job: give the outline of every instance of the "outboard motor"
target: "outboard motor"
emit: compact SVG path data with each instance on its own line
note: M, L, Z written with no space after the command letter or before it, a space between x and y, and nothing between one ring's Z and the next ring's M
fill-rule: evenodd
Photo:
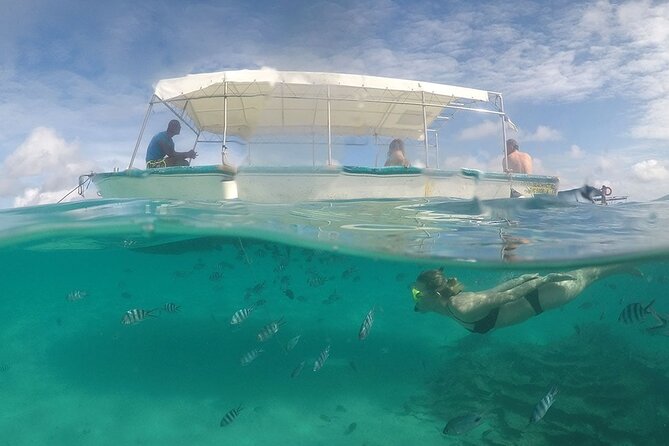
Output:
M579 188L562 191L558 191L558 199L570 201L595 203L597 200L603 204L606 204L606 196L610 195L612 191L610 187L604 185L599 189L589 185L585 185Z

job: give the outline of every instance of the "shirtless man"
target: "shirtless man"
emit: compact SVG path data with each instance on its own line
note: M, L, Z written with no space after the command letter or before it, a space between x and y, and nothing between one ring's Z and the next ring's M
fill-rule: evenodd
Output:
M505 172L512 173L532 174L532 159L529 154L519 151L519 146L516 140L512 139L508 139L506 142L507 155L506 160L506 167L503 160L503 168Z

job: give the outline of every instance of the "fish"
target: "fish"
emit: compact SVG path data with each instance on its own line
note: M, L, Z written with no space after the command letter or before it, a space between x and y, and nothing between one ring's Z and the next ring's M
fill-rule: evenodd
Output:
M293 370L291 373L291 378L295 378L300 375L300 374L304 367L306 363L306 361L301 361Z
M173 303L165 303L162 308L165 312L172 313L174 313L180 311L180 306Z
M265 342L274 336L278 331L281 326L285 324L282 317L281 319L272 322L264 326L261 330L257 335L257 339L261 342Z
M291 299L291 300L295 298L295 296L294 292L290 289L286 289L284 290L283 291L284 295Z
M245 366L249 364L255 360L263 351L263 349L253 349L242 356L240 360L240 365Z
M367 338L369 334L374 321L375 311L375 307L373 307L367 314L364 319L361 325L358 336L361 341Z
M645 328L645 332L651 335L658 335L669 336L669 328L668 324L669 320L666 315L655 314L660 323L651 327Z
M468 413L455 417L448 421L443 430L443 434L456 436L466 434L485 422L484 413Z
M328 344L325 348L320 354L319 356L314 363L313 370L315 372L321 369L327 360L329 356L330 352L330 345Z
M152 313L158 309L147 310L141 309L132 309L125 312L121 320L121 324L126 325L134 325L144 320L148 317L157 317Z
M88 293L86 291L76 290L69 293L68 292L67 298L66 296L67 301L72 302L80 300L86 297L87 297Z
M556 385L553 385L548 392L537 404L534 409L530 418L530 423L536 423L544 417L546 413L555 401L555 397L558 392L558 389Z
M256 308L256 304L236 311L233 315L230 321L230 325L236 325L240 324L246 320Z
M637 302L629 304L623 309L619 316L618 321L624 324L628 325L637 324L643 321L649 313L650 314L655 315L656 313L652 306L656 300L653 300L648 304L644 306L643 304Z
M224 427L232 423L238 416L243 409L243 405L240 405L236 408L234 408L228 411L222 418L220 422L220 427Z
M357 427L357 423L353 422L352 422L344 432L344 435L348 435L355 431Z
M292 351L300 340L301 335L297 335L289 340L286 344L285 347L285 351L288 352Z

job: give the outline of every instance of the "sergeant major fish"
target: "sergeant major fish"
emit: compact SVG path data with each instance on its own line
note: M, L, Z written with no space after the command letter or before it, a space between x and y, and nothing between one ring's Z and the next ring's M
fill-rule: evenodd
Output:
M306 361L301 361L293 370L291 373L291 378L295 378L298 376L299 376L305 365Z
M363 340L367 338L369 334L374 321L375 311L375 307L373 307L367 314L364 319L361 325L359 332L359 340Z
M165 303L162 308L162 310L168 313L174 313L180 311L180 306L173 303Z
M627 305L622 311L619 316L618 321L626 325L637 324L641 322L645 319L648 314L651 314L657 318L656 313L652 306L656 300L654 300L645 306L640 303L632 303Z
M121 324L126 325L133 325L138 323L144 320L148 317L157 317L152 313L158 310L156 309L147 310L141 309L132 309L125 312L121 320Z
M557 386L553 385L549 391L536 405L530 418L530 423L536 423L544 417L546 413L555 401L555 397L558 391Z
M321 352L319 356L316 360L314 364L313 370L314 372L320 370L328 359L330 351L330 345L328 344L325 349Z
M236 325L240 324L245 321L256 308L256 304L252 305L252 306L238 310L234 313L231 319L230 324L232 325Z
M242 356L240 360L240 365L245 366L249 364L255 360L263 351L262 349L253 349Z
M276 334L281 326L285 324L282 317L281 319L272 322L264 326L261 330L257 335L257 337L260 342L264 342L268 340Z
M76 290L69 293L68 293L67 297L67 301L72 302L80 300L86 297L88 293L86 291Z
M484 417L485 413L470 413L455 417L453 419L449 420L443 430L443 434L448 435L460 435L465 434L479 426L485 421Z
M243 405L240 405L236 408L234 408L227 412L222 418L220 422L220 427L224 427L232 423L237 417L243 409Z

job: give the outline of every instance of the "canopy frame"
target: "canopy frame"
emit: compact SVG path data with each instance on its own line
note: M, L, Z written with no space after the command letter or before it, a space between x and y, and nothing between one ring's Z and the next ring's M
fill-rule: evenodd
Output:
M322 129L327 135L327 164L332 165L333 132L339 133L346 129L360 130L353 127L347 127L347 119L354 121L356 108L364 109L368 104L372 111L384 110L376 119L374 128L370 128L373 112L368 118L364 111L359 113L369 120L360 128L366 128L368 136L398 136L413 137L424 142L426 167L429 167L429 148L428 133L433 122L442 117L443 110L467 111L500 116L502 127L504 166L507 166L505 143L507 118L501 93L445 85L367 76L301 72L280 72L264 69L234 71L186 76L182 78L162 80L157 84L132 155L129 168L133 165L150 114L155 104L163 104L196 135L194 144L217 142L221 144L221 159L225 163L225 152L230 134L245 139L250 143L254 128L245 128L240 123L258 123L257 128L264 128L260 119L265 111L250 107L276 102L281 105L278 110L271 109L266 114L277 122L267 122L267 129L300 129L311 128L313 135L322 134L316 130ZM406 116L400 112L413 109L422 113L420 125L402 127L391 122L391 116L398 122ZM291 104L307 104L312 106L309 116L291 126L289 120L291 112L306 112ZM222 113L222 124L207 127L208 114ZM235 100L238 107L235 123L230 122L230 100ZM339 117L338 113L350 115L339 120L344 124L335 124L333 120ZM222 104L222 109L203 109L218 104ZM319 124L319 113L324 113L324 122ZM336 103L342 110L332 110ZM438 148L438 132L435 132L436 144ZM385 82L389 83L387 88L380 88ZM281 116L272 118L274 112Z

